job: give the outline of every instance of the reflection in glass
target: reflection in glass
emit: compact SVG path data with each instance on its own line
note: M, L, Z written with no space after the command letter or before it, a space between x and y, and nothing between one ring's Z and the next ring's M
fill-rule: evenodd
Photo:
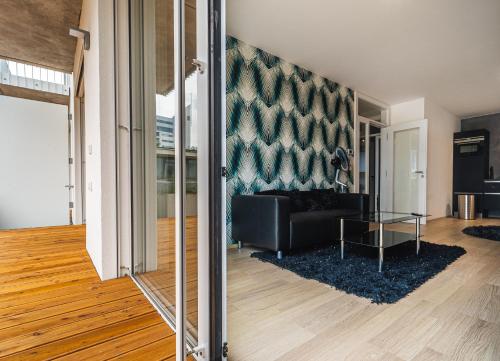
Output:
M144 39L154 36L155 41L145 41L143 52L144 72L144 99L146 117L144 140L145 144L145 180L146 216L150 219L145 222L151 225L152 231L146 234L142 253L137 252L136 264L142 264L142 267L136 266L136 274L141 282L171 316L171 321L175 320L176 289L175 284L176 271L175 236L175 198L176 144L175 140L176 122L176 95L174 71L173 12L174 0L157 0L153 2L144 1L143 22ZM186 235L187 329L193 340L197 335L197 169L197 86L198 78L190 59L196 58L196 9L193 2L186 4L186 81L185 85L186 127L185 200ZM148 212L155 207L156 214Z

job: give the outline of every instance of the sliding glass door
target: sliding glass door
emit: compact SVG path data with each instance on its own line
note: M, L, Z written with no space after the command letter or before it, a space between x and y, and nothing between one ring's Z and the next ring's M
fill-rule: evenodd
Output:
M382 124L358 115L358 121L357 144L359 145L358 152L358 163L357 167L358 171L359 193L369 194L369 206L370 212L380 211L380 175L381 153L381 149L380 145Z
M208 124L207 120L208 78L206 72L208 11L203 1L189 0L131 0L132 139L133 225L133 277L177 333L178 346L177 355L187 349L202 354L197 345L201 343L208 343L208 251L206 247L208 234ZM200 314L199 309L207 311Z
M176 91L174 82L173 11L174 0L163 0L159 1L136 1L131 3L135 6L131 12L135 26L131 32L136 42L132 48L136 57L133 67L136 82L133 87L137 100L136 113L133 117L132 142L134 159L133 165L135 229L133 249L134 268L133 272L137 279L155 301L164 311L171 324L175 326L175 265L175 225L176 221L175 202L176 146L175 135ZM162 12L170 13L170 19L166 16L161 16Z

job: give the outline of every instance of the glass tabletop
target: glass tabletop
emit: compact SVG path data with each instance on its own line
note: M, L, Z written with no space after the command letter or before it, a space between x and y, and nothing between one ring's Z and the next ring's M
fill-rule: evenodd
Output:
M351 233L348 237L344 239L344 242L356 244L378 248L387 248L391 247L410 241L415 241L416 239L415 235L408 233L393 231L389 231L383 230L383 242L381 242L379 232L369 232Z
M356 221L372 223L392 224L406 221L415 220L421 218L427 217L430 215L425 215L414 213L390 212L380 211L382 212L373 212L348 216L341 217L342 219L350 221Z

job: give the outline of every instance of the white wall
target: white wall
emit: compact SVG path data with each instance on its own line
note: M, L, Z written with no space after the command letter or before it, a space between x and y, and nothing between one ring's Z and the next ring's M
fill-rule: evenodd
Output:
M108 279L117 277L117 247L116 202L115 118L114 109L115 104L114 85L114 50L113 1L83 0L80 27L90 32L90 49L84 52L85 119L86 157L86 175L87 179L86 198L87 250L101 279Z
M0 96L0 228L5 229L13 228L64 225L69 224L69 196L67 188L69 174L68 161L68 122L67 118L68 110L67 106L4 96Z
M424 98L419 98L414 100L413 100L391 106L390 111L391 120L391 124L403 122L421 120L425 118L425 102Z
M427 212L434 218L446 217L452 214L453 150L453 133L460 131L460 119L443 108L427 99L425 99L425 116L428 120L428 150L427 165L428 169L427 188Z

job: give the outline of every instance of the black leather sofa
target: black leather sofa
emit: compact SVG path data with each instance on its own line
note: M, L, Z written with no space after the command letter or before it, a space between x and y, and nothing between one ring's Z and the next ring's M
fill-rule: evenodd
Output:
M314 247L328 244L340 238L340 217L365 213L369 212L369 195L352 193L338 193L331 189L300 191L282 191L276 190L260 192L253 195L237 195L232 198L232 238L237 241L241 248L245 243L277 252L277 257L281 258L283 254L292 250Z

